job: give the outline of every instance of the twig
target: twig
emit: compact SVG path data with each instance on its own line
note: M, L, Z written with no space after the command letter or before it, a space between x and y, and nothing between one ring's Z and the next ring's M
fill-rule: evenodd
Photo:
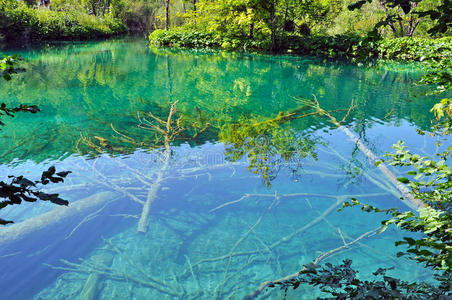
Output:
M318 264L329 256L333 254L351 246L361 240L367 237L370 237L376 234L377 228L367 232L363 234L354 240L344 245L337 248L331 250L318 256L314 262L314 264ZM248 300L256 298L264 289L271 285L277 284L277 283L297 278L301 272L296 272L296 273L288 275L284 277L274 280L267 281L262 283L256 290L245 297L244 300Z
M347 244L342 233L341 229L339 228L337 228L337 230L345 246Z
M338 197L345 198L352 198L373 197L378 196L387 195L387 193L378 193L362 194L336 195L329 194L311 193L292 193L290 194L284 194L278 195L279 199L283 198L300 197L313 197L326 198L337 199ZM212 209L208 212L210 213L214 212L220 209L240 202L251 197L270 197L270 198L274 197L274 194L250 194L246 193L241 198L228 202L227 202Z
M366 237L370 237L374 235L375 235L379 228L375 229L374 229L363 234L351 242L345 242L345 240L344 239L345 244L344 245L337 248L331 250L319 256L315 259L314 264L318 264L319 263L326 258L331 255L342 250L351 246L356 243L362 239Z
M193 267L189 258L186 254L185 256L186 260L190 270L192 276L197 285L198 289L201 290L201 285L200 285L198 277L196 276L195 275L193 268Z
M75 231L81 226L85 223L88 222L93 219L99 215L99 213L103 211L107 205L113 202L117 201L117 199L113 200L112 200L104 204L101 208L94 212L88 215L75 227L74 228L65 238L66 239L70 238Z

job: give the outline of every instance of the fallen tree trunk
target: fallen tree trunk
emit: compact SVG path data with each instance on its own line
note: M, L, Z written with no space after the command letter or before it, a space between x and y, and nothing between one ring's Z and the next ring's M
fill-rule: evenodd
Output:
M79 300L94 300L98 298L99 290L99 283L103 276L97 273L91 273L88 277L83 288L78 297ZM107 267L110 267L113 261L113 255L110 253L102 253L104 254L99 254L94 258L97 264Z
M148 192L147 199L143 206L142 213L138 225L138 232L146 233L148 228L148 221L151 205L156 198L161 185L163 180L164 180L164 176L168 168L171 152L170 148L169 143L165 149L164 156L164 164L156 179L152 184Z
M407 205L416 210L424 206L423 202L417 199L411 194L409 189L403 184L397 180L397 178L388 168L384 163L379 163L378 168L395 187L399 190L403 197L409 201L409 203L405 202ZM356 144L360 151L366 155L369 159L369 163L374 164L378 159L374 153L365 145L362 142L357 136L350 131L347 127L343 126L335 121L337 126L341 130Z
M346 127L341 124L347 118L354 107L353 102L345 116L340 122L329 112L321 108L319 103L316 98L313 101L309 100L302 100L302 103L306 104L315 110L316 115L328 117L330 121L348 136L352 142L354 142L362 153L368 157L370 164L374 164L378 159L376 155L350 130ZM412 208L417 210L425 205L423 202L416 198L411 194L409 189L403 184L397 180L397 178L388 168L382 161L378 166L378 168L385 176L397 189L401 194L405 204Z
M7 227L0 230L0 246L8 242L22 239L35 232L56 224L69 217L84 213L86 211L97 207L105 203L114 197L114 193L109 191L103 191L78 201L72 203L68 206L59 206L50 211L27 220Z

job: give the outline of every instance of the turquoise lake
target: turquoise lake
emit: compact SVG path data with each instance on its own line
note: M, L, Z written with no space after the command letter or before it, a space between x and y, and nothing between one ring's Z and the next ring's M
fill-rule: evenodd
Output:
M26 50L7 50L23 57L24 72L13 76L11 82L0 81L0 101L9 105L36 104L42 111L36 114L19 113L13 118L1 118L6 125L0 130L0 180L8 180L8 175L22 175L37 181L43 171L54 165L58 171L72 171L64 182L43 187L43 191L59 194L70 202L69 207L59 207L47 202L26 203L1 209L0 218L15 221L11 225L0 227L0 299L242 299L256 290L263 282L280 278L299 271L303 266L367 233L361 240L322 258L321 263L337 263L349 257L363 279L381 267L396 267L389 274L410 281L431 281L433 275L409 259L395 257L400 250L393 244L406 234L391 227L381 234L373 234L385 216L361 212L360 208L347 208L337 213L343 202L353 198L383 208L413 209L408 201L400 201L401 193L344 132L329 120L309 113L301 99L314 99L339 120L345 117L352 102L356 106L342 123L379 158L392 150L391 146L401 139L414 152L424 155L436 153L436 138L418 134L417 130L430 130L432 116L429 111L437 98L423 96L427 88L415 85L422 75L417 65L393 63L360 66L305 57L264 55L190 50L149 49L145 40L117 40L53 44ZM315 299L320 291L302 286L295 291L289 290L286 299ZM284 291L270 287L259 294L257 299L283 299ZM388 167L398 177L405 170Z

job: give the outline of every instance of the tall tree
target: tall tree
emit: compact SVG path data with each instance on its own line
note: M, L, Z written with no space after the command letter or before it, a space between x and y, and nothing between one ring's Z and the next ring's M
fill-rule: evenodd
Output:
M170 0L165 0L165 30L168 30L169 28L169 21L170 23L169 16Z

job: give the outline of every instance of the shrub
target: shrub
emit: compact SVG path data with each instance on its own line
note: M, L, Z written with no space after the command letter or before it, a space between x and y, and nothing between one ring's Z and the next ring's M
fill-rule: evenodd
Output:
M176 47L199 48L221 48L220 39L216 39L213 34L207 32L178 29L165 31L159 29L151 33L149 37L150 44L154 46L172 46Z
M363 37L353 34L346 34L330 36L303 36L294 33L286 35L282 42L282 49L289 50L297 54L318 56L322 57L358 60L377 58L397 60L408 60L412 61L437 60L452 56L452 37L447 37L436 39L408 38L410 37L390 39ZM271 41L263 36L259 39L248 39L226 36L203 31L194 31L188 27L181 27L167 31L157 30L151 33L149 37L151 45L156 46L184 47L193 48L220 48L228 50L270 50Z
M452 37L447 37L436 39L427 39L403 37L405 38L385 39L379 42L378 46L378 50L380 57L389 59L400 60L409 60L422 61L428 59L433 59L437 60L443 58L448 53L452 52Z
M0 5L4 7L0 12L0 34L4 35L7 40L42 40L91 39L124 33L127 29L121 22L110 17L100 18L81 12L75 10L61 11L54 11L45 9L39 10L26 6L23 2L18 2L14 0L0 0Z

